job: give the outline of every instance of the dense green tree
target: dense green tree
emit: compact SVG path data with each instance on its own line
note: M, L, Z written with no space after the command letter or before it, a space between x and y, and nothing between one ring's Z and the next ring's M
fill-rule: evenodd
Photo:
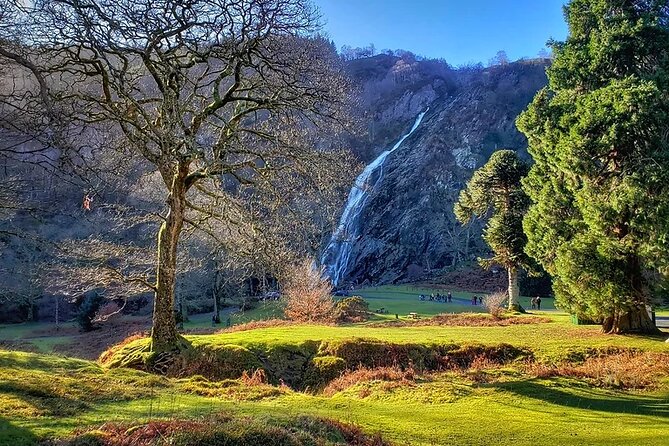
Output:
M605 332L652 332L656 330L646 310L650 294L649 273L666 270L668 264L669 220L669 94L669 8L664 0L574 0L564 9L570 32L566 42L553 43L555 62L548 70L549 86L538 93L528 108L518 119L518 127L527 136L534 163L524 185L532 203L524 222L528 240L527 251L552 275L557 304L573 313L602 320Z
M484 239L495 253L491 259L478 259L483 266L499 264L505 267L508 273L509 310L519 310L518 299L519 294L518 281L518 270L527 266L527 257L524 251L526 240L522 225L523 218L529 201L522 188L521 181L528 171L528 166L513 150L501 150L494 153L486 164L476 171L461 194L454 210L457 220L466 225L474 218L488 218L484 232Z

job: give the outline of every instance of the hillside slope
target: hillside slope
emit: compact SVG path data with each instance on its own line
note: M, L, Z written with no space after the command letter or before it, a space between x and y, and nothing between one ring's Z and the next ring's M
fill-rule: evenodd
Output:
M388 283L414 279L428 271L448 267L460 261L470 260L486 251L480 240L480 224L475 223L471 228L462 228L455 220L452 209L460 191L475 169L483 164L497 148L513 148L526 155L526 141L515 127L515 118L546 83L545 61L523 61L489 68L451 69L445 64L433 61L413 61L384 55L351 62L350 70L361 87L368 132L366 141L358 141L357 153L368 162L406 133L418 114L430 108L416 131L385 161L383 174L360 214L356 237L342 241L353 245L344 277L346 283Z

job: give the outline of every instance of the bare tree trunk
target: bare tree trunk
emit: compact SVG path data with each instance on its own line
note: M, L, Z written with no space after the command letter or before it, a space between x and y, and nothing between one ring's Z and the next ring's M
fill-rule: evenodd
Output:
M151 336L152 342L151 347L152 351L165 351L178 349L180 337L177 331L174 309L177 253L178 243L185 216L186 178L188 171L188 163L179 163L174 175L170 194L167 201L169 208L167 216L160 228L158 235L158 260L156 285L153 316L153 326Z
M518 273L517 269L513 267L508 267L508 292L509 300L508 309L511 311L517 311L520 309L519 304L519 294L518 277Z
M57 295L55 295L55 321L56 331L60 330L59 329L59 305L60 297Z
M220 323L220 312L218 298L218 294L216 290L212 290L213 300L213 320L216 324Z
M466 225L466 229L465 250L465 262L469 261L470 259L470 253L469 255L470 247L471 228L471 224L467 224L469 225Z

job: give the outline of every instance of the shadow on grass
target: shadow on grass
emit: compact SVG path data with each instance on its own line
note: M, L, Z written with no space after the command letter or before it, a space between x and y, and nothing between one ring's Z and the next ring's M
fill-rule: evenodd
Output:
M495 388L521 396L538 400L555 405L581 409L599 411L620 414L634 414L669 418L669 399L663 397L645 396L641 394L635 394L625 395L620 393L597 391L590 388L574 386L571 391L552 385L547 385L535 379L510 382L485 384L480 387Z
M26 429L19 427L0 416L0 445L23 446L31 446L38 443L38 439L33 433Z
M5 381L0 381L0 394L8 394L16 397L22 400L38 409L46 415L53 416L70 416L81 412L89 408L87 404L81 401L56 394L48 389L40 386L24 383ZM0 444L6 444L1 442Z
M46 356L34 353L11 351L0 351L0 367L5 368L11 368L25 370L34 370L49 371L57 369L76 370L86 367L90 367L91 363L82 360L52 356Z

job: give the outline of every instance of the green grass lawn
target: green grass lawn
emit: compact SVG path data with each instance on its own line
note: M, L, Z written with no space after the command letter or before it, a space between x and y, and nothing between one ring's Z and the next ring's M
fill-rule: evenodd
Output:
M221 324L216 325L216 328L224 328L228 326L228 321L233 325L237 325L253 321L283 318L283 307L281 302L271 301L259 302L255 308L245 311L241 311L235 308L226 308L221 313ZM205 313L203 314L188 315L188 321L184 323L184 329L187 330L195 329L212 328L212 313Z
M356 324L340 326L305 325L265 328L248 331L233 332L210 335L192 335L187 337L196 345L209 344L235 344L250 347L302 343L308 341L335 340L361 337L397 343L419 343L429 344L470 343L496 344L502 342L531 348L540 355L552 356L571 348L600 347L608 346L631 347L654 351L669 351L669 344L664 342L665 336L651 337L628 335L613 336L602 334L599 326L578 326L570 324L568 315L547 313L543 316L550 317L553 322L538 324L514 325L498 327L458 327L446 326L394 327L362 327Z
M448 290L416 287L409 285L389 285L385 286L365 288L349 292L352 295L358 295L364 298L370 305L370 312L383 308L391 315L397 314L404 317L409 313L414 312L420 315L429 316L444 313L477 312L486 312L481 305L471 305L472 296L485 296L481 293L473 293L461 291L452 291L453 303L448 303L429 301L420 301L419 296L423 294L428 297L433 293L447 294ZM554 310L553 298L542 298L542 310ZM521 297L520 304L527 309L531 308L530 297Z
M383 308L387 312L385 316L381 315L378 319L385 319L394 318L396 313L399 317L404 317L413 312L421 316L431 316L443 313L454 313L471 312L480 313L486 310L480 305L472 306L471 301L472 295L481 296L481 293L471 293L459 291L452 292L454 302L446 303L426 300L421 302L418 295L423 294L427 296L433 293L438 293L446 294L446 291L439 289L389 285L377 287L364 288L350 292L351 295L357 295L363 297L369 304L370 311L375 312ZM238 310L221 313L222 327L226 327L228 317L232 326L252 321L283 318L283 301L268 301L259 303L255 308L242 312ZM185 329L211 328L211 313L196 315L189 315L189 321L184 324ZM542 310L554 310L553 298L543 298L542 303ZM520 302L524 308L530 309L530 297L521 297Z
M109 421L141 423L150 419L175 419L190 418L219 412L280 420L306 414L331 418L361 426L368 433L378 433L399 445L409 444L422 446L456 444L481 445L603 445L616 444L667 445L666 428L669 422L669 377L665 377L662 386L652 391L619 391L592 387L579 380L562 378L540 379L523 375L512 367L503 371L503 380L478 383L465 376L449 372L427 375L410 385L390 386L381 381L362 382L328 397L298 392L283 387L264 394L241 384L230 395L202 396L186 392L188 379L169 379L131 370L102 368L93 362L36 354L0 351L0 443L16 446L31 445L43 437L61 437L83 427L95 427ZM508 343L535 346L540 353L553 356L577 347L615 345L654 351L669 351L669 346L659 338L602 335L596 327L571 326L563 315L550 323L501 327L398 327L376 328L361 326L293 326L189 337L194 344L261 346L295 345L308 340L362 337L397 342L441 343L454 342Z
M415 381L401 385L377 380L358 382L329 396L300 392L284 387L265 385L256 387L233 381L220 385L220 393L193 392L194 379L165 378L133 370L104 368L94 362L51 355L0 350L0 445L23 446L36 444L45 438L64 437L81 428L95 428L109 421L137 424L156 419L187 419L221 413L283 422L305 414L356 424L369 434L378 433L395 444L424 446L456 444L479 445L669 445L667 430L669 423L669 374L659 376L659 386L648 390L625 390L597 387L585 380L564 377L538 378L525 372L520 362L487 372L495 379L477 380L470 373L438 372L418 376ZM239 346L268 357L277 354L292 354L291 349L308 344L364 338L393 343L429 345L507 344L532 349L537 360L550 365L592 348L620 347L658 353L669 353L669 343L664 342L667 334L655 337L603 335L598 326L572 326L567 315L553 310L549 300L544 299L547 309L531 313L550 319L547 323L486 327L430 326L401 326L357 324L334 326L310 325L279 326L253 330L187 336L195 347ZM369 301L371 310L384 307L392 314L379 316L375 322L412 312L427 316L439 313L480 311L480 307L419 301L417 295L433 291L400 287L360 289L357 293ZM65 339L33 337L43 325L25 324L0 327L0 340L31 339L43 353ZM280 307L272 301L235 318L235 323L279 316ZM191 316L184 328L211 328L211 315ZM454 291L454 298L466 300L472 295ZM218 389L216 382L205 385Z
M55 324L51 323L42 323L28 322L30 323L12 324L0 324L0 341L24 342L33 346L33 348L40 352L45 353L53 352L56 345L66 344L72 342L73 337L66 334L53 336L42 333L49 330L55 329ZM62 330L71 329L76 324L69 322L58 325Z

